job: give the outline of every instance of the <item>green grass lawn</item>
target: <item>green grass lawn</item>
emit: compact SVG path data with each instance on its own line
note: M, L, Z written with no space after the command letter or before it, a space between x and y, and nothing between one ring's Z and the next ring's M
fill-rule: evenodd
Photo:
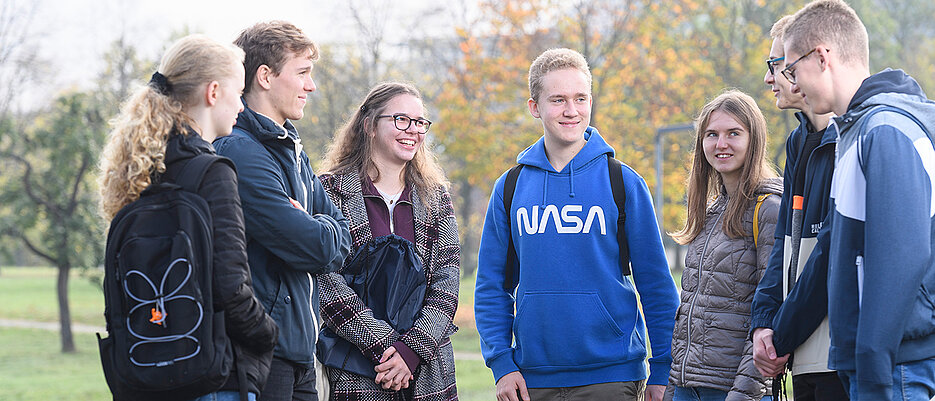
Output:
M24 329L0 328L0 392L4 401L23 401L60 399L79 400L109 400L109 393L101 370L96 341L93 334L76 333L75 338L78 352L74 354L61 354L58 332ZM49 268L19 268L3 267L0 271L0 318L54 322L59 321L55 289L56 270ZM495 388L491 371L476 357L480 354L479 337L473 322L473 299L474 277L462 278L459 300L459 316L465 316L458 322L459 330L452 338L453 348L462 358L456 358L457 383L461 401L478 401L495 399ZM73 322L103 326L103 294L96 286L74 271L69 285Z
M94 334L80 333L74 335L78 352L71 354L61 354L60 349L59 336L58 332L43 330L0 328L0 392L4 401L36 401L57 400L88 401L110 400L110 394L105 383L95 339Z
M28 268L18 267L2 267L0 271L0 318L52 322L58 322L59 316L56 291L56 269L32 267ZM75 269L70 276L69 287L70 310L72 315L73 322L99 326L104 326L103 305L104 305L103 292Z
M110 396L102 373L96 340L93 334L75 333L75 339L78 352L73 354L61 354L59 332L42 330L11 328L0 328L0 394L3 401L34 401L59 399L78 400L108 400ZM58 322L58 310L55 290L56 270L51 268L2 267L0 271L0 318L49 322ZM75 323L104 326L102 291L77 272L73 272L69 286L71 311ZM460 398L466 401L478 401L495 399L492 375L482 361L473 359L458 359L455 364ZM459 331L452 339L454 348L460 353L467 353L473 356L479 355L479 338L472 320L470 325L462 323ZM473 278L462 282L461 309L472 310L474 305L463 303L465 299L473 300Z

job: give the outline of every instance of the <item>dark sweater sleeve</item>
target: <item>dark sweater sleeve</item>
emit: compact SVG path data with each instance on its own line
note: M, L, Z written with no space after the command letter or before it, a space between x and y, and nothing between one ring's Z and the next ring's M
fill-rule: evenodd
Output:
M224 310L227 333L236 342L257 352L266 352L273 349L276 343L278 329L275 323L255 297L249 272L245 244L244 223L237 186L237 178L234 170L224 163L214 163L206 173L197 193L207 201L213 221L214 248L213 257L214 279L212 286L215 306Z
M767 266L755 292L751 307L751 333L758 328L768 328L773 329L773 321L776 313L783 301L783 268L786 226L787 216L792 204L792 188L793 180L792 167L795 163L796 157L794 136L790 136L786 143L786 165L783 172L783 190L774 235L774 241Z
M313 198L312 214L295 207L290 201L290 195L285 189L288 185L282 176L281 166L268 149L259 143L248 138L231 135L220 138L214 143L218 153L233 160L237 168L239 186L246 226L252 238L285 263L289 268L314 274L326 273L338 270L349 251L350 243L347 222L325 195L319 181L315 179L308 191L314 191Z

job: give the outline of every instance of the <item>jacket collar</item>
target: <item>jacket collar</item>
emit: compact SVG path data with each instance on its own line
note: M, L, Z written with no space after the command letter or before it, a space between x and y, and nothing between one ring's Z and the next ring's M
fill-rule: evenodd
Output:
M354 169L349 169L339 173L327 173L324 175L332 175L334 182L334 192L346 203L353 205L363 205L363 195L362 182L359 172ZM418 191L410 191L409 194L413 212L413 216L416 229L415 235L417 250L422 254L428 250L428 240L426 230L420 230L419 226L428 226L430 218L429 212L419 196ZM360 220L367 221L366 209L360 208L360 210L353 210L348 212L358 214L358 216L345 216L353 223ZM363 234L363 238L360 238L360 243L365 243L373 238L369 228ZM348 200L354 197L359 197L360 199L352 201Z
M264 115L249 108L244 98L241 98L245 108L238 116L235 128L238 128L254 136L260 141L291 139L289 140L299 139L297 131L291 121L287 120L281 125Z

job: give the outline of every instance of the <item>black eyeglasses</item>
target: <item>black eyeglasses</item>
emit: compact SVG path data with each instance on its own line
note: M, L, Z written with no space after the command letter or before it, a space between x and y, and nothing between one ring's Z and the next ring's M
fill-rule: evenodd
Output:
M802 56L797 59L792 63L787 66L786 68L781 71L782 75L792 84L796 84L795 70L791 68L793 68L796 64L804 59L817 50L818 48L816 47Z
M776 64L777 66L780 62L784 61L785 57L783 56L784 57L771 58L767 59L766 62L770 74L775 76L775 72Z
M431 126L432 122L423 118L414 119L401 113L390 115L378 115L377 118L392 118L397 129L401 131L405 131L408 129L414 124L419 134L426 134Z

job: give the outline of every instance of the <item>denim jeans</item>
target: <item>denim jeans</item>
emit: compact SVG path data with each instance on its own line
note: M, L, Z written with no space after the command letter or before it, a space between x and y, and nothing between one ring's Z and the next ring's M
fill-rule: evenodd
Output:
M724 401L729 393L719 390L701 387L679 387L677 385L674 389L673 401ZM764 396L760 401L772 401L772 396Z
M240 401L240 393L233 391L220 391L218 392L210 393L192 400L190 401ZM252 392L248 392L248 401L256 401L256 394Z
M927 401L935 397L935 358L925 360L910 362L896 365L893 371L892 401ZM856 375L856 371L840 371L841 378L844 385L848 390L851 401L862 400L857 392L856 380L852 380Z

